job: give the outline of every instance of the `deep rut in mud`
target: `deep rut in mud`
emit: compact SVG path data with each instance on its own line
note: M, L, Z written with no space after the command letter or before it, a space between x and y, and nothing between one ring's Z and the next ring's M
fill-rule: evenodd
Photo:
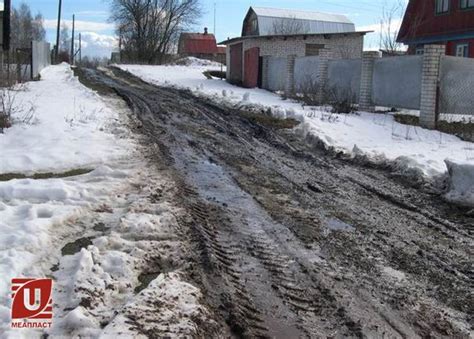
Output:
M326 152L271 118L259 119L250 113L220 106L181 90L151 86L115 68L105 72L85 71L87 82L113 90L125 99L142 123L141 133L147 136L151 147L158 147L154 160L172 173L179 193L176 198L188 214L180 223L196 253L195 262L188 275L202 290L218 321L226 324L234 335L246 337L368 337L372 338L469 337L473 322L473 277L472 257L474 220L461 209L448 205L429 189L411 187L385 171L351 163Z

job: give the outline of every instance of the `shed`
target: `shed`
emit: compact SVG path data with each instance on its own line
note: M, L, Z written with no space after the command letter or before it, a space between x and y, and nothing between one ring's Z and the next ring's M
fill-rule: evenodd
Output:
M226 46L218 46L214 34L209 34L207 28L205 28L203 33L181 33L178 46L178 54L183 57L193 57L219 62L224 64L226 59L225 56L226 50Z
M244 21L242 32L242 36L286 35L289 34L321 34L340 33L355 32L355 24L343 15L309 11L256 7L250 7Z
M206 27L204 33L182 33L180 36L178 48L178 54L185 56L193 56L198 57L201 55L213 55L218 53L218 50L215 36L208 33L207 29Z

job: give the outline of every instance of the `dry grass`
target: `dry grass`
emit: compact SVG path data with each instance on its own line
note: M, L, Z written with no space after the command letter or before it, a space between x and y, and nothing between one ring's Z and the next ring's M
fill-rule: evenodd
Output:
M70 177L87 174L93 171L91 169L75 169L69 171L57 173L50 172L44 173L37 173L31 176L26 175L18 173L12 173L0 174L0 182L5 181L16 179L31 179L38 180L42 179L63 178Z
M299 121L290 118L284 119L277 118L266 114L261 114L248 112L244 112L240 114L253 123L263 125L270 128L277 129L291 129L299 125L300 123Z
M449 134L455 135L464 140L474 142L474 122L459 122L439 120L437 124L437 130ZM402 124L413 126L420 126L419 117L415 116L400 114L394 114L394 120Z

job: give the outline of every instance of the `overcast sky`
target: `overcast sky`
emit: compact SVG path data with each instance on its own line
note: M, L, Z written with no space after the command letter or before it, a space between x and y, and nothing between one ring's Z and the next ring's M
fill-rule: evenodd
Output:
M201 0L204 14L195 30L200 31L207 26L210 32L214 31L214 3L217 9L216 30L217 39L221 41L231 37L240 36L243 18L250 6L286 8L318 11L343 14L348 16L356 25L357 30L380 30L380 21L384 7L389 8L401 1L406 2L406 0L297 0L290 1L286 0ZM114 25L108 22L109 8L107 0L63 0L63 19L70 24L72 15L76 13L76 31L82 33L84 42L83 55L96 56L110 56L110 52L117 46L117 40L114 33ZM34 14L41 12L46 19L45 23L47 30L47 39L51 42L55 41L58 0L26 0ZM379 42L378 32L366 38L366 49L377 49ZM18 6L22 0L12 0L13 6Z

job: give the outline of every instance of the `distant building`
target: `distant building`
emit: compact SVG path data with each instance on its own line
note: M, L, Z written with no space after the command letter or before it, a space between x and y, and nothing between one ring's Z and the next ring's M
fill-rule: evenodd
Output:
M362 58L364 35L368 32L356 32L354 24L346 17L341 15L267 8L257 8L251 7L243 22L242 37L230 39L221 43L227 45L227 80L232 83L249 87L261 87L265 72L264 67L264 58L275 57L290 57L318 56L324 53L331 53L331 58L340 59ZM286 72L285 68L280 72Z
M424 44L442 44L446 46L446 54L454 56L474 58L474 0L410 0L403 21L398 37L398 41L409 46L408 50L409 54L424 54Z
M178 54L182 57L193 57L215 61L221 62L225 63L225 47L218 46L214 34L209 34L207 28L205 28L203 33L182 33L179 40L178 47Z

